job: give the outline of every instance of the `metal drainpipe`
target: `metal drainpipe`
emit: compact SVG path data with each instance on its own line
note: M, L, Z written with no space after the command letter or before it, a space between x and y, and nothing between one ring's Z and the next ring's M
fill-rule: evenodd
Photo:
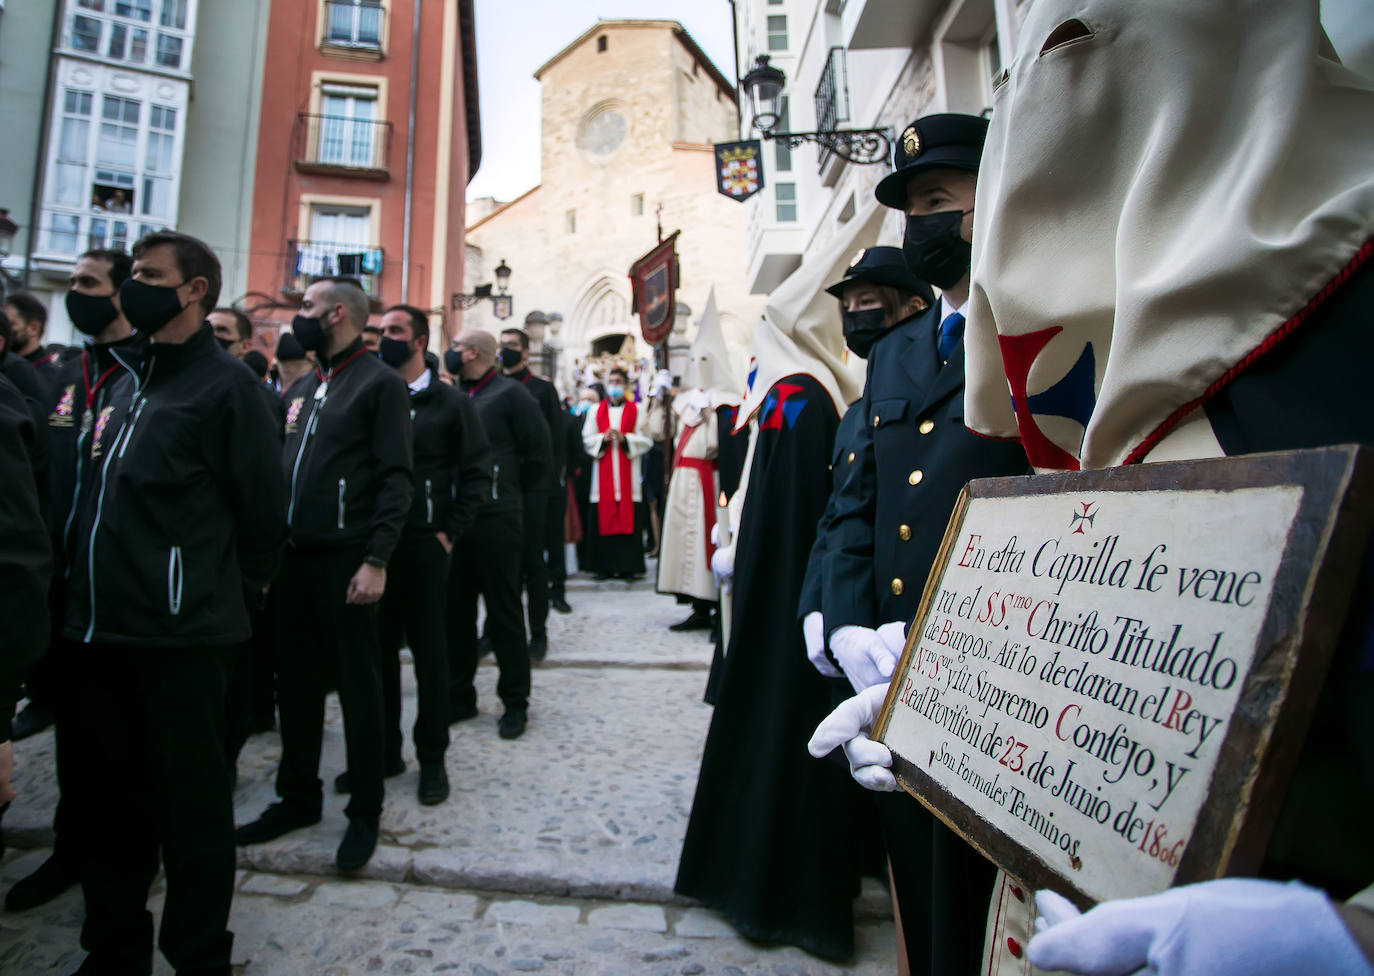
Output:
M58 44L64 4L55 3L47 55L47 71L42 99L43 111L31 195L28 231L26 235L24 264L22 273L23 287L29 289L33 250L37 239L41 200L52 117L52 93L54 85L55 65L54 51Z
M735 98L737 109L737 138L743 138L742 112L742 100L743 94L740 89L739 56L738 13L735 0L728 0L731 7L734 69L735 79Z
M420 39L420 10L421 0L414 0L413 12L408 125L407 138L402 263L401 292L403 301L410 301L408 288L410 265L414 156L419 43Z

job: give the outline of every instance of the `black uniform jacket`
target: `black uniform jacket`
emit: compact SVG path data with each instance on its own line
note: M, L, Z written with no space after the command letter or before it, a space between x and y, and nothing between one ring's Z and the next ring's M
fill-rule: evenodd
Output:
M364 347L360 337L325 364L299 378L286 393L285 445L282 458L289 491L288 512L292 543L299 547L361 547L368 557L389 562L409 514L414 492L412 476L412 430L408 390L400 375Z
M441 382L431 370L429 386L410 395L410 414L413 426L415 495L405 529L405 535L430 535L442 530L451 541L456 540L470 527L483 500L491 493L490 447L473 401L462 392Z
M51 396L58 378L60 365L56 354L41 347L23 357L33 368L44 389L46 395Z
M870 357L863 399L864 423L851 449L857 469L838 494L825 559L823 603L827 633L849 624L874 628L893 621L911 622L960 490L971 479L1027 473L1029 464L1019 442L997 442L971 434L964 426L964 355L962 342L942 369L936 355L940 302L925 312L893 327L877 342Z
M823 586L825 557L829 549L829 539L840 491L850 478L857 476L860 470L853 462L856 457L853 448L864 426L864 414L862 399L850 405L841 419L836 434L830 462L833 487L827 506L818 524L816 538L810 551L798 609L798 619L803 620L812 612L823 612ZM855 490L871 491L871 486L864 486Z
M274 422L251 371L220 348L207 324L183 344L150 343L142 363L121 371L106 405L93 417L88 460L94 466L90 491L80 493L72 530L73 542L64 630L72 640L161 646L237 644L251 635L244 586L259 589L273 579L286 536L284 483L276 460Z
M509 374L511 379L518 381L533 395L548 426L551 440L552 463L546 474L544 488L549 494L558 494L564 491L563 472L566 461L564 436L565 414L556 389L552 383L534 374L526 367L517 373Z
M39 476L33 465L33 448L36 437L44 432L34 422L28 404L11 382L0 376L0 486L0 564L0 620L4 621L5 638L0 644L0 742L9 740L13 706L20 697L19 684L48 644L49 616L44 610L52 565L50 544L39 504Z
M62 364L56 379L46 419L49 441L52 526L54 533L54 552L59 572L64 574L75 545L74 530L80 495L90 492L97 466L90 457L94 423L84 420L88 411L95 419L112 403L112 392L127 369L135 369L146 352L146 340L136 335L107 344L96 344L88 341L81 355Z
M493 371L477 381L463 384L466 392L472 399L491 447L492 469L491 488L481 507L481 515L523 510L524 493L541 489L553 456L548 427L533 397L520 382Z

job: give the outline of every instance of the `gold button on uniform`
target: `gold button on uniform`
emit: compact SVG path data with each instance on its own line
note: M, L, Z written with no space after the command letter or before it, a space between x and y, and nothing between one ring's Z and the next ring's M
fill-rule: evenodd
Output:
M920 470L913 470L909 476L908 481L911 486L916 486L923 480L923 472Z
M848 456L848 463L852 464L855 460L856 456L854 452L850 452Z
M912 537L912 531L909 525L904 524L899 526L898 534L901 541L909 541Z
M904 585L902 579L893 579L891 583L891 591L893 595L900 596L904 590Z
M935 425L933 421L928 419L921 422L918 428L920 433L923 435L930 434L934 429Z

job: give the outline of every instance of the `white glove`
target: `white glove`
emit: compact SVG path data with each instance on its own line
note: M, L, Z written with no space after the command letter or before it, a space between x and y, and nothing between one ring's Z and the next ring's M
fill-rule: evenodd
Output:
M806 648L807 657L819 673L826 677L833 678L843 677L843 673L827 658L825 651L824 628L823 616L821 612L815 611L808 614L803 618L802 627Z
M718 547L721 545L722 526L718 520L712 526L710 534L711 542L713 546Z
M1330 976L1371 976L1371 968L1324 893L1301 884L1239 879L1224 879L1174 888L1153 896L1104 902L1083 915L1065 899L1050 891L1037 891L1038 933L1027 946L1027 957L1036 967L1093 976L1122 976L1141 970L1161 976L1212 976L1226 972L1251 976L1297 976L1314 972Z
M656 390L670 391L672 386L672 375L667 369L661 369L656 374L654 380L654 386Z
M827 755L837 746L843 745L850 766L851 776L862 786L872 791L891 792L899 788L891 771L892 755L887 747L870 739L865 733L870 730L886 696L886 685L875 685L842 703L818 726L808 744L808 750L812 756L819 759Z
M734 545L717 548L711 560L711 567L717 586L725 593L731 592L734 567L733 568Z
M851 625L838 628L830 637L830 649L857 692L878 684L887 685L897 662L897 657L889 648L887 642L879 632L869 628Z
M710 406L710 394L706 391L701 389L697 389L690 392L687 400L688 406L700 412L706 412Z

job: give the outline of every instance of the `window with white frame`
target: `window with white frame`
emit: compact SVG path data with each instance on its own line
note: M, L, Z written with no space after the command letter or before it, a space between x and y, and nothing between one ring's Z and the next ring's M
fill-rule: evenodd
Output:
M179 109L122 96L65 88L60 92L46 187L40 248L68 256L90 247L129 247L141 234L175 223L178 170L178 126L181 120Z
M769 51L784 51L788 49L787 19L786 15L768 15L767 20L767 42Z
M382 127L377 124L377 88L325 84L321 96L317 163L348 167L371 168L379 165Z
M776 183L774 187L775 191L775 214L777 222L793 222L797 221L796 186L792 183Z
M189 70L188 60L191 44L192 0L69 0L71 5L63 41L69 50L131 65L157 67L180 72Z
M380 47L383 9L379 0L326 0L327 17L325 37L326 44L376 49Z

